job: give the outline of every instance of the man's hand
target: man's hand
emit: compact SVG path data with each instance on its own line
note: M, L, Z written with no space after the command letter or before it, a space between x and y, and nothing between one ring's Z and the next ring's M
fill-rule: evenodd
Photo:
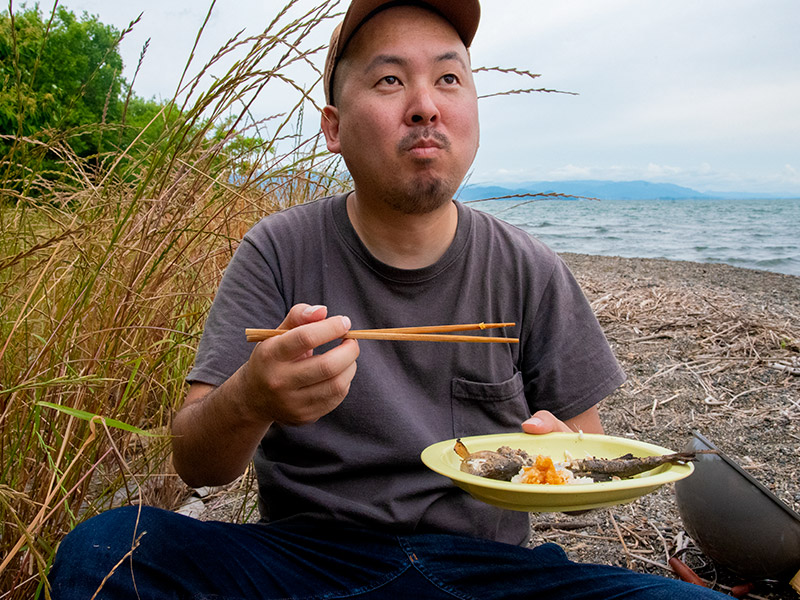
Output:
M598 407L594 406L583 413L565 421L561 421L548 411L542 410L536 412L528 419L522 423L522 428L524 432L531 434L544 434L554 432L559 432L572 433L580 431L588 433L604 433L597 408Z
M288 332L259 343L253 350L248 361L218 388L204 383L192 383L183 406L173 419L173 463L178 473L189 486L223 485L238 477L245 469L261 440L272 423L299 425L314 422L337 407L347 394L355 372L359 348L356 340L346 340L322 354L315 355L313 349L342 337L350 328L349 318L339 316L327 318L327 307L299 304L292 308L281 325Z
M351 323L348 317L326 317L327 308L323 306L311 306L300 304L292 308L279 329L287 329L286 333L258 343L241 373L241 382L244 392L242 414L266 423L273 422L291 425L299 425L314 422L337 407L346 396L356 371L356 360L359 354L358 341L348 339L321 355L313 355L313 349L340 338L350 329Z

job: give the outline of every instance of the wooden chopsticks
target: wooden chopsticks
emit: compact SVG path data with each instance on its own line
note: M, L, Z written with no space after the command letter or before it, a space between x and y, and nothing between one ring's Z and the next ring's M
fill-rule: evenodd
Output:
M349 339L412 341L455 342L488 343L519 343L518 338L495 337L464 335L453 335L452 332L508 327L515 325L515 323L477 323L471 324L392 328L380 329L352 330L341 337ZM248 328L245 331L248 341L253 342L262 341L285 333L290 330Z

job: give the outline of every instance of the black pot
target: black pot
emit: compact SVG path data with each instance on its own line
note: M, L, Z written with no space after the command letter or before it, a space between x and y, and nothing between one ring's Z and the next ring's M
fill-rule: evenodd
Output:
M800 570L800 516L698 432L694 430L693 438L686 447L687 451L713 449L719 454L704 454L697 457L694 474L675 483L677 505L686 531L709 558L744 578L761 579L790 577Z

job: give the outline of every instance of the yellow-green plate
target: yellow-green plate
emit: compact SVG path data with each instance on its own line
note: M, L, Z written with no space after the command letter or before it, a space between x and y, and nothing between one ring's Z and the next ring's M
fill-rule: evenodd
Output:
M530 512L555 512L583 510L625 503L651 492L663 485L689 476L695 470L691 463L680 465L664 465L632 478L615 481L560 485L515 483L493 480L460 471L461 459L454 451L455 440L446 440L427 447L420 456L424 464L434 471L447 477L478 500L507 509ZM667 454L674 451L653 444L606 435L555 433L540 435L521 433L510 433L467 437L460 438L471 453L481 450L497 450L501 445L524 450L532 455L548 455L556 462L565 460L565 450L575 459L593 456L600 458L616 458L629 452L638 457Z

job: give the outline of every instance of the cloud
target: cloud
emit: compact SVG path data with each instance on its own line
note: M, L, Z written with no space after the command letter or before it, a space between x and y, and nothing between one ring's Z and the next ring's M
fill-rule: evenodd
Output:
M492 98L481 101L482 139L472 178L522 181L549 178L674 178L676 183L692 187L717 186L791 187L800 195L797 172L783 166L800 164L797 142L800 137L800 58L797 48L796 24L800 18L800 3L795 0L770 0L758 3L747 0L679 0L658 3L633 0L483 0L482 23L471 52L475 66L515 67L542 74L536 81L511 75L481 75L477 78L482 94L529 86L579 92L578 96L543 94ZM136 83L136 92L144 96L171 97L209 5L188 0L143 0L135 6L106 0L74 0L67 6L76 13L86 9L122 30L142 10L145 16L122 45L129 80L145 40L151 38L150 48ZM274 4L254 0L217 2L212 21L203 33L197 58L198 67L235 33L246 26L249 34L262 30L274 14ZM279 112L285 100L275 93L254 108L265 116ZM330 28L322 26L314 42L324 45ZM314 0L298 0L298 12L314 6Z

